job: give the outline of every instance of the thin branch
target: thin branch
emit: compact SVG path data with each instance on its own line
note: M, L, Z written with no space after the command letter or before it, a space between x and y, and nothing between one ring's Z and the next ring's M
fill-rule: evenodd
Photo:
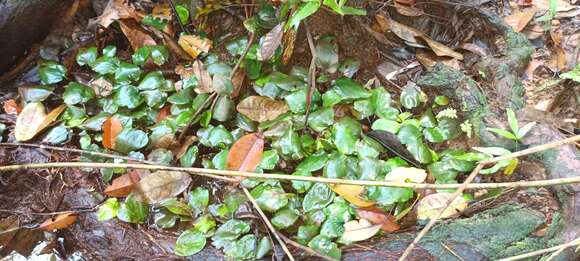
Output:
M262 218L264 222L280 244L282 248L290 260L293 261L295 260L293 256L288 249L284 241L281 239L279 234L273 226L268 218L265 214L261 209L255 199L250 193L247 188L243 187L243 190L248 199L250 200L254 207Z
M580 245L580 238L578 238L574 240L563 244L552 247L539 250L527 253L514 256L497 260L498 261L512 261L526 259L532 257L549 253L574 246L576 246Z
M178 13L174 2L172 1L174 0L167 0L169 3L181 29L184 33L190 34L190 33L186 28L184 24L182 22L180 18L179 13Z
M69 152L95 156L100 157L115 159L122 159L122 160L138 162L151 165L156 165L159 163L151 161L138 159L120 155L116 155L107 153L97 152L84 150L71 148L59 147L44 145L40 144L20 143L0 143L0 146L19 147L31 147L58 151ZM219 179L229 181L234 181L233 179L221 176L218 176L209 174L205 176L207 176L215 179Z
M245 57L249 51L253 42L255 39L255 33L251 33L247 45L242 54L235 65L232 71L230 76L230 80L232 80L236 72L240 67Z
M304 124L304 130L306 130L311 108L312 102L312 98L313 94L316 89L316 63L317 55L315 46L313 38L306 21L303 21L306 32L308 42L312 58L310 64L308 74L308 87L307 91L306 110Z
M497 157L481 162L483 164L490 164L495 163L500 161L519 157L539 152L558 147L565 144L574 143L580 141L580 135L576 135L568 138L553 142L541 145L536 146L526 149L508 154L503 156Z
M438 211L436 215L430 219L429 223L423 228L413 241L399 258L398 260L401 261L405 260L411 253L415 246L428 232L435 224L439 219L444 212L449 208L454 200L463 193L463 192L467 187L467 185L471 183L479 173L479 172L485 165L480 163L470 174L461 185L450 197L447 201L444 208Z

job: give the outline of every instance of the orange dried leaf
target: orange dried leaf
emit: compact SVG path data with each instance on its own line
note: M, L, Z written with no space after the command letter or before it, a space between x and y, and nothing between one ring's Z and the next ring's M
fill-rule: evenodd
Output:
M76 220L78 215L74 212L67 212L58 215L43 222L39 227L39 229L50 232L56 230L66 228L73 224Z
M525 28L528 23L532 20L537 10L537 7L533 7L527 11L518 13L515 13L504 18L504 21L514 29L515 31L520 32Z
M113 116L111 117L110 117L104 122L103 127L103 139L102 143L105 148L111 149L115 149L115 143L117 135L121 132L123 128L122 125L121 121L117 118Z
M11 100L7 100L3 103L3 107L6 114L12 115L16 115L22 110L18 105L14 99L9 99Z
M331 185L330 188L336 193L343 197L344 199L358 207L369 207L374 205L376 203L369 201L365 200L361 198L361 195L364 191L364 187L357 185L351 185L340 184L336 185Z
M381 229L386 232L393 232L399 230L400 228L399 224L396 221L396 217L390 214L379 208L375 207L366 207L364 208L360 208L356 209L357 215L361 218L368 220L373 224L382 224Z
M230 170L243 171L250 172L254 171L261 162L264 148L264 137L259 133L252 133L244 136L234 143L229 152L227 158L227 169Z
M170 110L171 106L167 105L166 105L160 110L156 117L155 122L158 123L165 119L166 118L170 115Z
M122 0L110 0L106 6L102 14L90 22L91 27L98 24L106 28L115 21L122 19L126 19L133 18L139 20L144 16L137 12L134 7L129 5L128 1Z
M111 185L107 186L104 192L107 195L111 197L125 197L131 193L135 185L141 180L142 176L139 172L131 171L126 174L122 175L112 181Z
M424 11L413 6L408 5L406 4L400 3L397 1L395 1L394 5L398 13L405 16L409 16L413 17L420 16L424 14Z
M191 35L181 35L178 41L179 46L186 52L194 59L202 52L207 53L211 48L213 44L212 41L206 38L201 38L197 36Z

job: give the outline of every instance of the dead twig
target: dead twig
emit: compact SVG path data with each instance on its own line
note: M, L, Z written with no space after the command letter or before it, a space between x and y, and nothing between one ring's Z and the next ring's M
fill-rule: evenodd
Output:
M304 124L304 130L306 130L308 122L311 107L312 103L312 98L313 94L316 89L316 60L317 56L313 38L309 29L308 25L306 21L304 21L304 26L306 30L307 37L310 50L312 56L309 68L308 75L308 84L306 104L306 110Z
M536 256L542 255L548 253L554 252L554 254L557 254L553 251L561 251L558 254L562 251L570 247L575 246L580 246L580 238L578 238L574 240L563 244L552 247L539 250L527 253L514 256L506 258L500 259L497 261L512 261L525 259Z
M293 256L288 249L284 241L281 239L279 234L273 226L264 212L263 212L254 198L250 193L247 188L243 188L243 190L247 198L250 200L254 207L262 218L264 222L268 228L272 233L277 240L288 257L291 261L295 260Z

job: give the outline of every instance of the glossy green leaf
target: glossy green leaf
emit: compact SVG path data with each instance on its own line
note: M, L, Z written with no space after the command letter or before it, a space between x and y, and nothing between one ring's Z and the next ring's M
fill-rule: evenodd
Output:
M149 142L147 134L143 131L129 128L128 129L124 129L117 135L115 149L120 152L125 153L132 151L138 150L146 146Z
M184 231L178 238L175 245L174 251L177 256L190 256L201 251L205 247L206 243L206 239L203 234L195 229L191 228Z
M91 47L89 48L81 48L79 49L77 54L76 59L77 64L81 66L86 65L88 65L96 61L98 55L98 51L96 47Z
M332 88L323 94L322 97L324 107L329 107L344 101L351 101L359 99L363 99L371 97L371 93L360 84L350 79L345 77L341 77L333 82Z
M333 141L337 148L339 152L348 155L353 154L354 152L355 145L362 132L362 128L361 124L357 121L349 117L342 117L332 128L332 135Z
M271 170L275 168L278 163L280 158L276 150L266 150L268 151L264 151L261 162L260 161L259 168L266 170Z
M196 146L190 146L185 153L179 160L182 167L192 167L195 162L197 158L198 151L198 147Z
M328 127L334 124L334 110L330 107L324 107L326 108L321 108L316 111L312 112L309 117L308 124L309 127L313 130L317 132L320 132L324 130Z
M336 243L332 242L330 238L321 235L317 235L319 236L314 237L307 245L315 251L333 258L337 260L341 260L341 251L338 247Z
M106 221L116 217L119 209L120 208L120 204L117 199L118 198L108 198L104 203L99 206L97 213L97 220L100 221Z
M188 202L189 206L193 209L195 213L202 213L207 207L209 203L209 192L206 188L198 187L189 193Z
M39 69L38 68L38 73L43 84L48 85L58 83L65 79L67 73L67 69L64 66L52 61L42 62Z
M116 82L120 84L130 84L136 81L140 78L142 71L139 67L130 63L124 62L120 62L115 72L115 76L114 77Z
M339 64L338 50L338 46L334 37L326 36L318 40L315 47L316 51L316 65L320 68L324 69L327 72L332 74L336 72L338 68Z
M75 82L71 82L65 86L65 90L63 94L63 98L65 103L69 105L72 105L81 103L85 103L89 101L95 97L95 93L92 88L82 84Z
M272 224L273 225L278 229L285 229L290 227L295 224L298 219L300 216L298 211L291 209L283 209L279 211L278 211L271 220Z
M322 209L327 206L331 203L334 197L334 193L326 184L320 183L316 183L308 192L305 196L303 202L303 209L306 213L313 210Z
M144 102L143 96L140 96L139 91L135 86L129 85L124 85L114 92L113 99L116 105L130 109L136 108Z
M92 70L102 75L106 75L113 74L115 73L118 67L120 62L117 58L113 57L101 56L103 57L99 57L96 61L91 64L90 65Z
M256 200L261 209L267 212L275 212L284 207L288 204L288 194L280 187L276 186L260 185L252 190L251 193Z
M408 109L412 109L418 106L424 100L423 95L421 91L417 85L411 82L409 82L403 89L402 94L401 92L400 102L402 106Z
M117 217L124 222L140 224L144 222L147 217L149 213L149 209L147 205L135 200L131 195L124 200L121 204L117 214Z

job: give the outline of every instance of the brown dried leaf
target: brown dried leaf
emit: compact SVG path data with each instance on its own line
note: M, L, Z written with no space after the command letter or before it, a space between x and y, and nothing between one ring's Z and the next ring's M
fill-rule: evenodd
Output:
M171 171L157 171L143 178L134 188L133 192L136 200L149 204L156 203L168 198L174 197L184 191L188 187L192 180L189 174L185 172Z
M394 232L400 229L400 225L396 222L396 218L392 215L379 208L375 207L367 207L363 208L357 208L356 211L359 218L362 218L370 221L372 224L381 225L381 229L386 232Z
M6 114L13 115L18 115L19 112L23 110L18 106L18 105L14 99L8 99L10 100L6 100L3 104L3 107Z
M281 44L283 35L283 24L281 23L276 26L269 32L265 35L263 41L261 41L259 48L258 56L258 60L263 61L267 61L272 57L276 50Z
M550 61L548 61L547 66L553 71L565 71L567 68L567 61L566 52L563 46L562 37L563 39L562 33L554 30L550 30L550 35L553 41L556 55L552 55Z
M132 191L135 185L141 180L142 176L140 172L134 171L130 171L123 175L116 178L112 181L111 185L107 186L103 193L111 197L125 197L129 195Z
M18 115L15 128L15 137L17 141L26 141L32 139L38 132L39 127L42 123L46 117L45 107L42 103L36 102L38 103L30 103L25 105L21 113Z
M186 52L194 59L201 53L208 53L211 48L213 44L212 41L207 38L201 38L197 36L193 35L181 35L178 41L179 46Z
M119 20L120 26L123 33L125 35L134 51L135 51L144 46L151 45L156 45L156 42L139 23L132 19L123 19Z
M98 97L105 97L109 96L112 92L113 86L113 84L104 77L97 77L99 78L92 79L88 84L88 86L92 87L95 93Z
M533 18L536 12L537 12L537 7L533 7L528 10L524 12L515 13L504 18L504 21L513 28L516 32L521 32Z
M67 212L58 215L43 222L39 227L39 229L46 231L51 232L55 230L66 228L73 224L76 220L78 215L74 212Z
M283 43L284 49L282 55L282 62L283 64L287 64L290 60L293 54L295 43L297 33L295 29L291 28L284 34L283 39Z
M111 117L110 117L104 122L103 127L103 136L102 143L105 148L111 149L115 149L116 138L119 133L123 130L123 127L121 122L117 117L113 116Z
M192 63L191 69L192 75L196 77L198 82L198 87L194 89L198 93L210 93L214 91L213 86L213 82L211 77L205 68L202 62L198 60L197 60Z
M228 154L227 159L227 169L232 170L250 172L254 171L261 161L264 147L264 138L262 134L258 133L252 133L243 136L237 141L233 144Z
M179 146L175 146L172 150L173 154L176 155L175 158L175 160L179 160L187 151L191 145L197 141L197 137L192 135L187 137L186 137L184 142Z
M67 109L67 106L63 104L52 110L45 118L38 128L37 133L42 131L47 127L51 125L60 115L63 112Z
M286 103L283 101L274 100L268 97L260 96L249 96L243 100L237 105L237 109L240 113L254 121L261 122L273 120L282 114L286 113L289 109Z
M413 17L422 16L424 13L424 11L413 6L401 3L400 3L397 1L395 1L394 5L398 13L405 16L409 16Z
M158 123L162 121L166 118L171 114L171 110L170 112L171 106L169 105L164 105L166 106L162 107L156 117L155 122Z
M18 229L20 225L20 221L18 217L19 216L10 216L0 220L0 247L4 247L8 245L8 244L14 237L18 231Z
M90 21L89 26L92 27L97 24L102 26L107 29L111 23L120 19L126 19L133 18L140 22L143 15L138 13L133 6L129 5L128 1L122 0L110 0L104 10L102 14L98 17Z
M153 143L152 147L155 148L159 148L170 149L174 147L179 145L179 143L176 138L175 135L176 134L171 133L169 134L167 134L161 137L155 141L153 141Z
M442 57L436 56L430 52L426 51L418 50L416 53L416 57L419 62L429 71L438 63L442 63L458 70L460 69L460 65L456 58L452 58Z
M155 5L152 11L152 16L164 20L171 21L173 17L172 14L171 6L169 4L165 3L159 3Z
M341 196L346 200L358 207L369 207L374 205L376 203L362 199L361 196L364 191L364 186L354 185L336 184L338 185L330 185L330 189Z
M242 69L238 69L234 74L231 81L234 87L234 89L230 96L232 99L238 97L244 85L245 77L246 79L246 74L244 70Z

